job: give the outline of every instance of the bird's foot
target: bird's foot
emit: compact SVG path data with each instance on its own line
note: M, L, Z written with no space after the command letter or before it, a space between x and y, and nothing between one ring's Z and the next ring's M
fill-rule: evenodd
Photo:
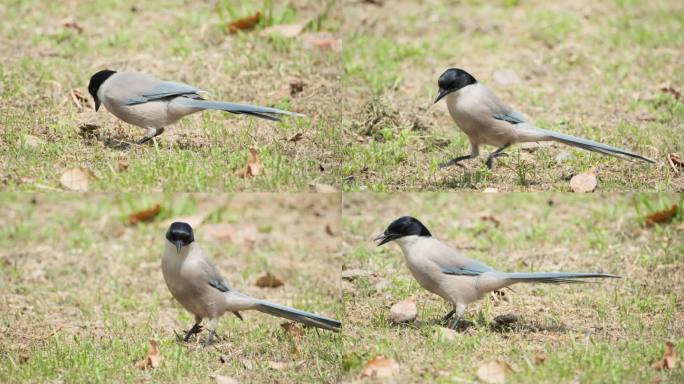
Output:
M205 348L211 345L212 344L215 332L215 331L211 330L207 338L203 344L203 348L204 346Z
M447 325L449 329L456 331L459 325L460 319L458 318L453 318L449 324Z
M494 159L500 157L505 157L509 155L506 153L492 153L487 159L485 162L485 164L489 170L492 170L493 162Z
M190 338L192 335L200 333L203 329L202 325L200 324L195 324L186 334L183 340L184 342L188 342Z

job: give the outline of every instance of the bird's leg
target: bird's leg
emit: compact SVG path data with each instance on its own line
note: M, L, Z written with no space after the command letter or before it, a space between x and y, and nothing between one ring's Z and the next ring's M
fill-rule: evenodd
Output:
M214 319L211 319L208 326L209 332L208 336L203 346L206 347L208 346L212 343L218 323L218 319L216 318L212 318Z
M148 128L147 132L143 138L136 143L139 144L143 144L157 136L164 132L164 128L160 128Z
M503 156L509 156L505 153L501 153L511 145L509 144L505 144L505 145L499 148L490 154L488 156L485 162L486 165L488 169L492 170L492 163L495 158Z
M184 342L188 342L191 336L200 332L201 332L202 328L201 324L202 320L202 318L197 316L195 318L195 323L191 329L187 332L183 340Z
M465 311L465 305L461 304L457 304L455 310L455 315L452 315L452 322L449 327L450 329L455 330L457 329L458 324L462 317Z
M479 154L479 146L471 143L471 153L467 155L457 157L444 163L438 165L438 168L441 169L454 165L457 165L462 166L459 162L469 159L477 157Z
M455 313L455 309L453 309L445 315L441 320L442 325L443 324L447 324L450 319L452 318Z

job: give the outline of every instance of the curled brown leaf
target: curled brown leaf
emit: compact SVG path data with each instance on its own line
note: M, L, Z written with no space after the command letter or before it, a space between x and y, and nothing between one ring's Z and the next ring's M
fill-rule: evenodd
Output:
M394 359L384 356L379 356L366 362L361 371L360 375L363 379L365 377L372 378L390 378L394 376L399 372L400 366Z
M146 357L135 364L137 368L142 369L158 368L161 364L162 358L159 348L159 342L153 339L149 339L149 346Z
M235 175L242 178L247 178L252 177L258 175L261 171L261 165L258 157L258 153L256 149L250 148L249 150L247 162L246 166L235 171Z
M670 208L647 215L645 219L645 226L650 228L657 224L665 224L671 222L677 212L678 208L677 204L673 204Z
M160 204L157 204L149 208L139 211L133 213L128 216L128 225L135 225L141 222L147 222L151 221L159 214L161 209Z
M235 33L241 30L248 30L253 28L258 23L261 18L261 12L257 12L253 15L249 16L230 22L228 26L229 33Z
M652 365L653 368L657 370L670 370L675 368L677 364L678 357L675 351L673 342L666 342L662 359L655 361Z

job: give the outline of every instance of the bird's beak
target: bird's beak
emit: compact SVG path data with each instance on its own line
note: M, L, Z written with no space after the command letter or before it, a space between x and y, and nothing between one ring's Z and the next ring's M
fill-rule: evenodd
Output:
M95 111L97 112L99 108L101 103L100 100L96 99L94 100L95 106Z
M178 240L177 239L174 243L176 247L178 253L180 253L180 250L182 246L182 241Z
M391 241L396 239L397 237L396 235L388 233L385 231L377 236L374 240L374 241L378 242L377 246L380 246Z
M439 101L449 93L450 93L449 91L445 90L444 90L440 88L437 96L433 104L435 104Z

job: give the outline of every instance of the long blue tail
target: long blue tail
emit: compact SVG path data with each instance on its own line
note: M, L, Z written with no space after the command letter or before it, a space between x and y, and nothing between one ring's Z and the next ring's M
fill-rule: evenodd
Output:
M295 321L308 325L332 331L339 332L341 325L340 321L328 318L323 316L289 307L265 301L261 301L255 309L265 313Z
M503 276L516 282L555 283L553 284L566 283L583 283L588 282L582 279L593 278L621 278L621 276L609 274L597 273L569 272L534 272L526 273L502 273Z
M615 157L622 158L625 156L653 163L655 163L655 161L635 153L622 149L603 144L589 140L568 135L562 134L557 132L536 128L540 131L554 140L565 144L591 151Z
M245 114L273 121L280 121L280 118L270 115L284 115L302 117L305 115L301 114L273 108L257 106L246 104L233 103L218 101L195 99L188 99L188 103L192 106L198 108L207 109L220 110L236 114Z

